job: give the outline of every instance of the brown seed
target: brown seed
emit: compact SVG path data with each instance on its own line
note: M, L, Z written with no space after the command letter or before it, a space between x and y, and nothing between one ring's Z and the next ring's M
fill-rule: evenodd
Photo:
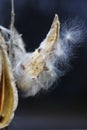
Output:
M22 63L21 66L24 71L25 69L25 67Z
M40 47L38 50L38 53L42 52L41 51Z
M44 70L47 71L49 71L49 68L45 66L44 65Z

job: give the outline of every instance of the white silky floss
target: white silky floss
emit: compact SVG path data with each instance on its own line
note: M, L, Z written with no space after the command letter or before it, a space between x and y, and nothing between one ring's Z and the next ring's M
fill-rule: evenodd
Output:
M18 88L25 92L25 96L33 96L41 89L47 89L52 86L52 84L66 72L69 65L69 61L71 57L73 49L77 45L80 40L82 36L82 29L78 26L73 25L68 28L67 29L67 25L63 27L63 28L60 33L60 25L57 14L55 16L54 21L48 34L44 41L40 44L39 48L35 50L36 51L32 53L28 53L24 55L14 70L14 74L17 81ZM64 68L65 66L65 70Z
M18 88L23 91L25 96L33 96L39 92L41 88L42 89L47 89L52 86L53 83L57 80L63 75L64 75L68 68L70 59L73 53L72 54L74 46L75 47L81 42L83 34L83 30L79 25L75 25L75 22L72 22L68 24L65 24L60 31L60 23L57 15L56 14L50 30L46 37L40 45L34 52L30 53L26 53L24 46L24 43L21 37L20 38L18 33L14 28L14 32L15 34L13 39L12 48L11 48L9 57L12 64L13 65L14 75L17 85Z

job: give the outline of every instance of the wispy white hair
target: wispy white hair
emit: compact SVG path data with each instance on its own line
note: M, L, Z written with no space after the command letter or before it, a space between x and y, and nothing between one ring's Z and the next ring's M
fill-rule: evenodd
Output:
M12 47L9 54L8 55L13 67L14 74L15 80L19 89L23 91L25 96L33 96L37 94L41 89L45 89L46 90L53 85L54 82L59 80L60 77L64 75L67 71L70 65L70 59L72 58L73 54L73 50L79 46L80 46L84 38L83 36L86 34L85 31L83 23L76 20L68 21L61 25L61 29L59 34L56 35L60 35L56 37L58 38L55 42L51 50L49 51L48 51L46 50L46 46L48 46L48 50L50 45L52 44L45 44L49 41L47 40L50 39L50 41L54 38L53 35L55 36L54 31L55 33L55 27L57 30L57 26L56 25L60 26L58 22L58 18L56 14L54 21L53 24L51 28L51 30L48 34L46 39L40 44L39 48L36 49L35 52L29 53L26 52L24 46L23 39L19 36L18 32L14 29L14 34ZM2 28L4 27L0 27L2 30L2 31L10 34L10 32L7 32L9 31ZM42 72L41 70L37 76L37 72L42 66ZM7 45L8 47L6 48L9 48L9 43ZM52 37L49 36L51 35ZM36 60L35 58L36 56ZM43 62L44 60L44 64Z
M61 24L61 29L58 41L54 45L54 46L47 59L43 60L45 61L45 66L46 68L42 71L38 77L34 77L28 73L27 74L24 70L23 72L23 66L27 65L30 59L31 60L33 53L28 53L24 56L20 62L16 67L15 69L15 73L16 81L18 78L18 84L19 88L23 90L25 92L25 96L33 96L40 91L40 89L47 89L52 86L55 81L59 81L57 80L63 75L64 75L68 68L70 63L69 63L71 58L73 54L73 50L74 48L79 46L83 39L84 31L83 25L77 24L75 20L74 22L73 20L71 21L69 23L69 21L64 24L63 27ZM44 41L43 41L40 46L39 48L44 48ZM43 52L42 54L43 58L45 54ZM39 60L38 58L37 60ZM22 66L20 65L24 65ZM20 76L21 74L21 78Z

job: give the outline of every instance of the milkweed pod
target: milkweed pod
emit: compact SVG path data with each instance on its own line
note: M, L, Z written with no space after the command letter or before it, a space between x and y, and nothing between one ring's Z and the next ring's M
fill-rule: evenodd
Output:
M54 64L52 64L50 58L51 60L50 55L59 37L60 23L57 15L55 15L51 28L49 32L46 37L40 45L33 53L29 53L25 55L24 56L20 62L18 64L14 70L14 74L17 81L17 86L22 90L28 93L25 95L29 96L34 95L42 88L46 89L51 86L54 81L55 81L56 75Z
M1 35L0 36L0 129L5 127L9 125L9 124L13 118L14 116L14 112L17 106L18 102L18 98L17 89L16 89L14 80L12 71L10 62L7 54L6 49L4 42L4 41Z

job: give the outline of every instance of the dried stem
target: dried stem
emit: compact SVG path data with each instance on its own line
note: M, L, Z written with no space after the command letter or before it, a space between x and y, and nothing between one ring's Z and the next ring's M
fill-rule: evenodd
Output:
M12 55L11 48L12 50L14 36L14 26L15 18L14 5L14 0L11 0L11 17L10 30L11 33L10 36L9 49L8 53L9 51L9 55Z
M14 28L15 17L14 6L14 0L11 0L11 7L12 5L11 14L11 29L10 27L12 33Z

